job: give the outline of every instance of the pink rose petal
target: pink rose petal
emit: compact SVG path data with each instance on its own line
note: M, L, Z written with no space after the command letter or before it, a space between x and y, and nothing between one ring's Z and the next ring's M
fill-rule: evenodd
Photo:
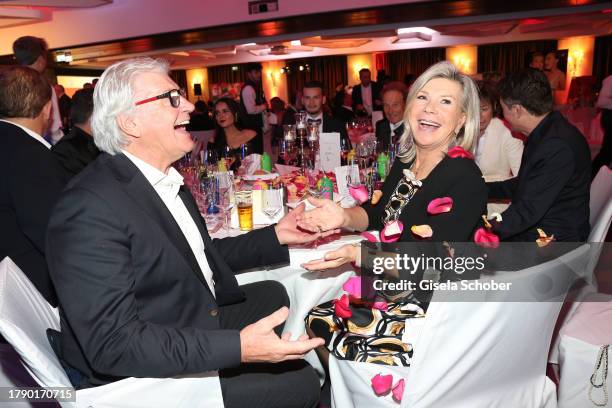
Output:
M347 294L342 295L340 299L333 300L334 306L335 315L343 319L352 317L352 312L349 306L349 298Z
M474 235L474 242L479 245L486 248L498 248L500 240L498 236L492 232L488 231L484 228L480 227L482 228L477 229Z
M397 383L397 384L393 386L392 391L392 395L394 400L399 403L402 401L403 393L404 395L405 385L405 381L404 379L400 379Z
M447 155L452 158L463 158L472 159L473 161L474 157L473 154L467 151L466 150L459 146L452 147L454 148L449 149Z
M380 242L378 237L374 234L370 232L366 231L365 231L360 234L360 235L368 241L371 242Z
M368 200L368 192L365 186L363 185L358 185L354 186L349 186L349 192L352 197L359 203L362 204Z
M421 238L431 238L433 234L433 232L432 228L428 225L424 224L425 225L413 225L411 228L411 232Z
M380 373L371 378L371 382L374 393L378 396L382 396L387 394L391 391L393 379L392 375L381 375Z
M348 292L349 295L356 298L360 299L361 297L361 278L359 277L351 277L344 283L342 287L344 291Z
M442 197L440 198L435 198L428 204L427 209L428 214L433 215L449 212L452 210L453 204L453 199L450 197Z
M381 242L386 243L396 242L400 237L403 231L403 224L399 221L394 221L387 224L380 233Z
M372 308L383 311L387 311L388 309L388 305L386 301L377 301L373 303Z

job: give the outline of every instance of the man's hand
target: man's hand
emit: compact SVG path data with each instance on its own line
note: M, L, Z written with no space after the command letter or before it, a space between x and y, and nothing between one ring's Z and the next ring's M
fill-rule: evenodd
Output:
M359 267L361 260L361 255L360 246L349 244L348 245L344 245L336 250L325 253L323 259L312 260L301 265L304 268L308 270L315 271L333 269L350 262L355 262Z
M339 232L339 229L332 229L324 232L318 231L313 231L309 229L303 229L299 227L297 221L304 213L305 204L303 203L283 217L275 227L277 238L281 245L292 244L303 244L311 242L317 239L326 237Z
M314 338L310 339L307 335L302 335L296 340L290 340L290 333L284 333L281 339L272 329L281 324L287 319L289 311L288 307L282 307L277 311L242 329L240 333L241 353L241 362L245 363L252 362L277 362L302 358L309 351L324 344L323 338Z

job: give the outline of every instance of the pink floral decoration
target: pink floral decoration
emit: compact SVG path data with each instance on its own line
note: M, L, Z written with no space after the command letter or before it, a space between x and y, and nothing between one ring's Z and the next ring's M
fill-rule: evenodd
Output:
M361 297L361 278L359 277L351 277L344 283L342 287L344 291L345 291L352 297L360 299Z
M334 306L334 310L337 317L345 319L352 317L352 312L349 305L349 298L347 294L342 295L340 299L333 300Z
M379 237L372 233L367 231L365 231L360 234L360 235L368 241L371 242L380 242Z
M360 204L362 204L368 200L368 192L365 186L363 185L358 185L354 186L349 186L349 192L352 197Z
M371 378L371 382L374 393L378 396L383 396L387 394L391 391L393 379L392 375L381 375L380 373Z
M399 221L394 221L387 224L380 233L381 242L386 243L390 243L398 241L404 229L403 224Z
M461 147L460 146L456 146L450 149L449 148L447 155L452 158L461 158L474 159L474 157L472 153L467 151Z
M492 232L489 231L482 227L477 229L474 235L474 242L479 245L486 248L498 248L500 240L498 236Z
M450 197L442 197L440 198L435 198L428 204L427 209L428 214L433 215L449 212L452 210L453 204L453 199Z
M394 400L399 403L402 401L403 393L404 395L405 385L405 381L404 379L400 379L397 383L397 384L393 386L392 391L392 395Z
M372 304L372 308L375 309L383 311L387 311L388 309L388 305L386 301L376 301Z

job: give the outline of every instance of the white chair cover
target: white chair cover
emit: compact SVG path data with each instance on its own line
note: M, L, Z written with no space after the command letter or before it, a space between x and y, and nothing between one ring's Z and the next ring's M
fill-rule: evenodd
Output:
M532 294L533 298L525 298L526 302L504 302L505 296L503 292L482 293L471 302L451 302L453 296L463 296L456 292L435 292L420 332L414 334L414 353L411 367L394 367L338 360L330 355L330 372L332 384L332 406L340 408L375 406L397 406L390 396L376 397L371 387L371 377L378 373L393 375L395 384L400 378L405 378L406 386L401 407L556 407L555 386L546 376L546 361L553 328L564 297L575 276L576 270L583 269L588 253L588 246L584 245L560 258L522 271L497 273L494 278L499 282L513 282L513 288L524 294ZM546 288L556 301L536 302L543 294L537 291Z
M561 339L559 349L560 376L558 408L590 407L594 405L588 399L588 389L590 378L594 371L600 346L612 344L612 327L610 323L612 319L612 295L594 294L580 304L576 312L561 331ZM603 393L601 389L593 392L594 401L602 402ZM612 390L612 380L607 379L608 391ZM612 407L612 400L609 399L605 407Z
M602 210L609 201L612 200L612 170L606 166L602 166L593 180L591 184L590 195L590 223L592 227L597 220Z
M7 257L0 264L0 332L20 355L27 370L40 386L47 387L71 387L70 383L46 337L46 328L59 329L59 317L57 311L51 307L18 267ZM154 406L175 407L183 406L196 407L223 407L223 401L217 373L204 373L200 375L168 379L144 378L129 378L103 386L77 391L76 395L77 403L65 402L60 404L64 407L92 407L96 408L125 407L150 407Z

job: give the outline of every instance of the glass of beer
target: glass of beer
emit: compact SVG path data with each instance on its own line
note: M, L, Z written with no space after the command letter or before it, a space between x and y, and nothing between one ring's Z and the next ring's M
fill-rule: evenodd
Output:
M253 228L253 213L252 190L242 190L235 193L235 199L238 213L239 223L240 230L245 231L251 231Z

